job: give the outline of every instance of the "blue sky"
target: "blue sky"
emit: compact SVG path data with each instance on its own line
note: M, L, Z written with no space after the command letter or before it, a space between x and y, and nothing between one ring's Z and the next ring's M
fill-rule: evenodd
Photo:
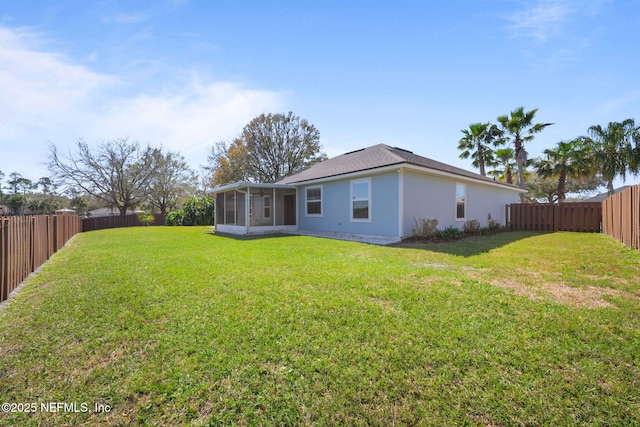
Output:
M518 107L538 108L538 122L554 122L527 147L532 158L559 141L586 134L589 126L632 118L640 120L640 87L638 49L640 38L640 1L515 0L430 2L426 1L199 1L191 0L117 1L0 1L0 171L20 173L34 180L48 174L45 166L50 142L65 150L81 138L93 143L124 137L182 152L194 169L205 162L210 145L239 135L244 125L260 113L292 111L312 123L320 130L322 146L329 156L380 143L398 146L440 161L473 170L469 160L459 160L457 146L462 130L477 121L492 121ZM640 183L640 179L629 177L626 183Z

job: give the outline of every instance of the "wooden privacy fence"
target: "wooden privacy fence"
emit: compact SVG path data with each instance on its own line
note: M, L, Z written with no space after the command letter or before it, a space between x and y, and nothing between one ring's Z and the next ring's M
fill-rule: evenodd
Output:
M629 188L609 197L602 202L603 208L603 232L633 248L640 249L640 184Z
M90 231L102 229L113 228L148 225L152 225L156 226L161 225L165 225L166 215L155 214L152 224L145 224L141 222L138 215L114 216L88 218L82 219L82 231Z
M602 203L574 203L552 204L512 204L506 206L506 212L507 224L511 229L518 230L553 231L596 232L601 232L602 214Z
M26 216L0 217L0 302L6 300L9 294L32 272L45 262L49 257L63 246L71 237L82 231L82 221L80 217L73 215L39 215L37 216Z

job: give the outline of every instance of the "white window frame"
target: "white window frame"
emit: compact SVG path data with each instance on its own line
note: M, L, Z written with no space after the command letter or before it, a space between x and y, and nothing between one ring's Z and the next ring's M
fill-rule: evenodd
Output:
M371 195L372 191L372 183L371 178L365 178L363 179L356 179L350 181L350 198L349 202L350 222L372 222L372 199ZM367 201L368 209L368 218L354 218L353 213L353 203L356 201ZM353 189L355 184L364 183L362 182L367 182L367 187L368 193L366 198L355 199Z
M271 195L266 195L264 196L263 197L263 218L266 219L270 219L271 217L272 204L271 201Z
M305 217L322 217L324 210L323 201L324 197L323 190L323 185L316 185L310 186L304 188L305 196ZM308 200L308 190L319 189L320 191L320 200L311 200L313 201ZM315 203L320 202L320 214L310 213L308 207L310 202Z
M466 216L467 208L466 210L467 200L467 188L466 184L456 182L455 186L454 203L454 210L456 221L466 221ZM464 214L462 218L458 217L458 190L459 186L463 188L463 212Z

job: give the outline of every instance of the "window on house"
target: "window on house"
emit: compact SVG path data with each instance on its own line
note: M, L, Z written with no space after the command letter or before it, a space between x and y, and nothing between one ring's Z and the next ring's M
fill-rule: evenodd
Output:
M264 218L271 218L271 196L265 195L267 196L264 196L263 206L264 210Z
M351 181L351 221L370 221L370 216L371 182L369 178L364 180L357 180Z
M456 184L456 220L464 220L466 217L466 185L462 184Z
M318 186L316 187L310 187L306 188L306 216L322 216L322 186Z

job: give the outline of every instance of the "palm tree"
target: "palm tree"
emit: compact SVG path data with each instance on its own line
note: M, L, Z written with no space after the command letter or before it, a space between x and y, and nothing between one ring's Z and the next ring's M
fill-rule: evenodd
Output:
M494 154L498 161L494 164L494 168L497 166L502 165L502 169L495 169L489 172L489 175L493 176L510 184L513 184L513 169L518 166L514 163L514 153L513 149L509 148L503 148L501 149L497 149Z
M506 115L497 118L504 131L511 137L514 144L514 153L518 169L519 187L525 189L524 173L524 166L527 162L527 153L523 144L532 140L535 134L540 132L546 127L553 123L541 123L533 124L533 118L539 109L534 109L528 112L524 112L524 107L519 107L511 112L510 116ZM520 194L521 203L525 202L525 193Z
M566 142L559 142L555 149L545 149L544 153L546 157L537 161L535 165L538 174L544 178L557 177L557 188L558 202L561 203L566 199L566 184L568 178L579 178L590 174L592 170L589 160L589 147L586 138L578 138L574 140Z
M497 126L487 122L488 123L476 123L469 125L469 129L462 130L463 136L459 142L458 149L463 150L459 157L462 159L473 158L472 165L480 169L480 174L486 176L485 166L493 166L495 163L494 152L490 146L496 147L504 143L503 132Z
M614 194L613 181L618 175L625 179L627 171L637 174L640 170L640 141L639 128L635 124L634 119L627 119L622 122L609 122L608 126L604 128L600 125L590 126L589 131L594 147L594 159L600 173L607 182L607 186L609 194Z

